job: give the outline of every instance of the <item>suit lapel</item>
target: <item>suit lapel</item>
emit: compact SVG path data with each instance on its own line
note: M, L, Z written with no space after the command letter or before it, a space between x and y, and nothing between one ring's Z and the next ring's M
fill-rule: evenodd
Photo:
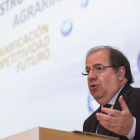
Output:
M96 115L94 115L92 128L91 129L93 133L96 133L97 128L98 124L98 119L97 121ZM101 105L94 113L96 114L98 111L98 113L101 112Z
M128 104L129 98L131 96L129 96L132 90L132 87L130 85L126 84L120 92L118 96L114 105L113 109L120 110L121 111L122 110L121 106L119 102L119 98L122 94L124 100L126 103L127 104Z

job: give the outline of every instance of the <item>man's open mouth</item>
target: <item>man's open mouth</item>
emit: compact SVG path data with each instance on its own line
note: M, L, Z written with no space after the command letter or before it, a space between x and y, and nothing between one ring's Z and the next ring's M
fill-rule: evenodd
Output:
M95 87L97 85L91 85L91 87Z

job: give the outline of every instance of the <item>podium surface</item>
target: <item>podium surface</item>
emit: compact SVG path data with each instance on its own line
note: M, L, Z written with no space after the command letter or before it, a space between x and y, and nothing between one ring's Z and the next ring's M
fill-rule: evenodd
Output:
M119 140L118 138L106 136L94 134L92 133L76 131L70 132L58 130L50 129L41 127L37 127L32 129L31 129L27 131L19 133L9 137L8 137L0 140Z

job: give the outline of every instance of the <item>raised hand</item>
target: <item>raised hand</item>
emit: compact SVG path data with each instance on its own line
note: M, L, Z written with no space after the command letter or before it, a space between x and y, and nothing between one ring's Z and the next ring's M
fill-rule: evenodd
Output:
M100 124L107 129L117 134L122 135L128 135L133 125L133 121L134 121L133 117L130 112L122 96L120 96L119 100L120 106L121 104L122 111L119 111L114 109L102 108L101 110L106 113L110 115L108 115L100 113L96 113L97 119L99 122L100 120Z

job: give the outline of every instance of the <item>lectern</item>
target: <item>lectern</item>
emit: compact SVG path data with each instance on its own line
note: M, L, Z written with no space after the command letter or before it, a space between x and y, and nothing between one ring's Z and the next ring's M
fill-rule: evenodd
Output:
M95 134L86 132L74 131L70 132L57 130L51 129L41 127L38 127L34 128L30 130L16 134L12 136L2 139L3 140L119 140L118 138L106 136L100 135Z

